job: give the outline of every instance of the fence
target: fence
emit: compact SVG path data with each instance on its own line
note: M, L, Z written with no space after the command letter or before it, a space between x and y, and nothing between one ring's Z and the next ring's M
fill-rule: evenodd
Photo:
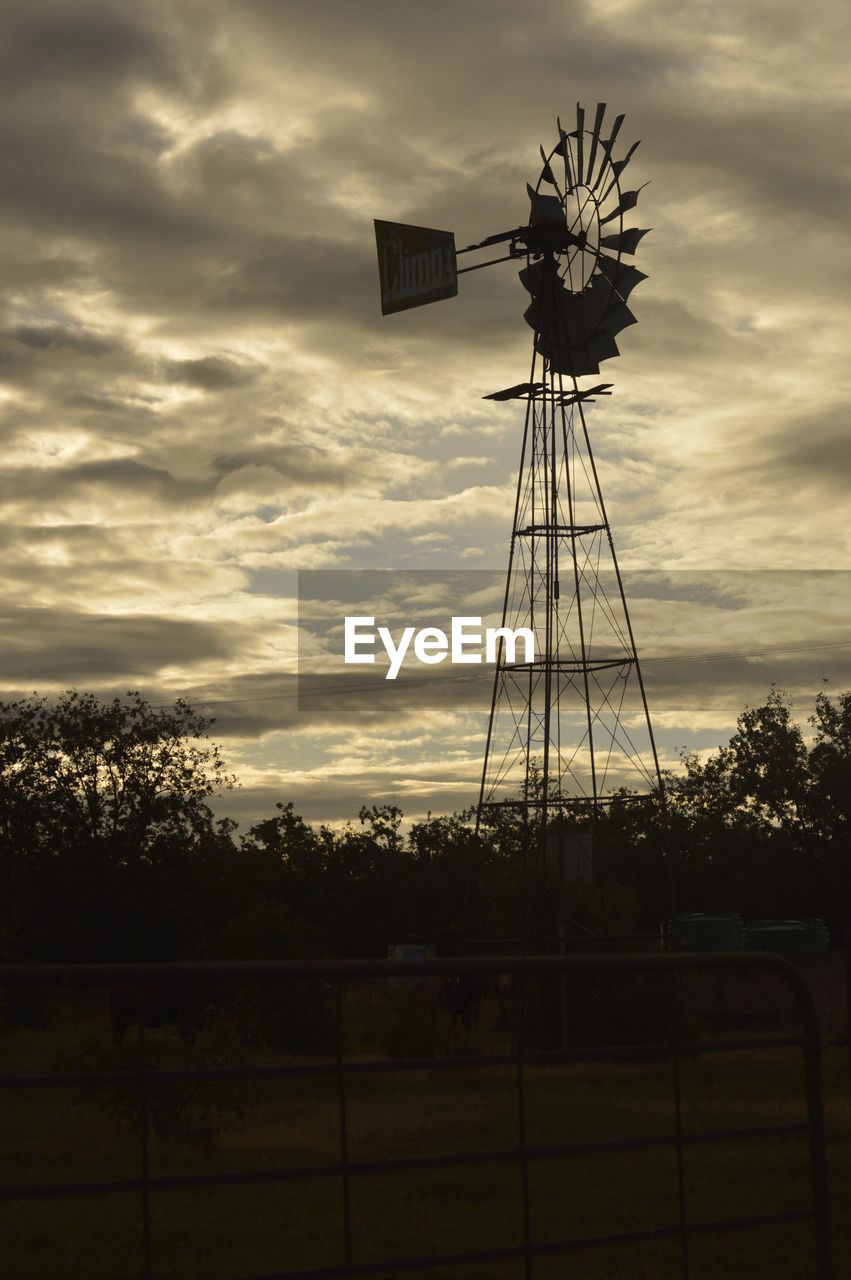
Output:
M339 1179L344 1237L339 1265L266 1272L262 1280L317 1280L388 1275L427 1275L436 1268L516 1260L529 1280L535 1260L644 1241L679 1240L683 1280L690 1276L689 1247L694 1237L739 1228L762 1228L790 1222L812 1222L815 1271L820 1280L832 1280L832 1267L821 1072L821 1040L811 993L798 971L780 955L731 953L441 959L435 960L0 967L0 987L133 987L142 1002L144 990L161 983L279 983L317 979L334 986L336 1047L334 1060L156 1070L149 1063L144 1017L139 1020L139 1060L136 1072L89 1072L0 1075L3 1090L129 1085L138 1088L141 1128L138 1178L0 1187L0 1202L52 1197L99 1196L114 1192L138 1193L141 1201L143 1275L149 1280L156 1276L151 1223L151 1197L182 1188L295 1182L306 1179ZM367 1161L350 1158L346 1095L354 1078L388 1072L458 1069L457 1056L397 1059L346 1059L344 1042L344 984L370 979L456 977L470 982L496 974L512 974L520 1008L518 1039L509 1053L468 1055L463 1062L468 1068L508 1068L515 1076L518 1144L496 1150L417 1155ZM523 1005L529 982L536 977L631 974L668 975L674 1009L683 973L701 969L756 968L772 970L792 988L799 1008L802 1035L703 1042L683 1039L677 1016L669 1018L669 1034L654 1045L579 1048L543 1053L528 1046ZM329 1164L159 1176L151 1172L150 1092L153 1084L191 1079L248 1080L325 1076L336 1080L340 1157ZM508 1164L520 1172L523 1238L508 1246L362 1261L355 1258L352 1237L352 1187L366 1175L381 1173L400 1176L415 1171ZM641 1229L543 1241L532 1239L529 1170L546 1159L579 1160L595 1153L625 1152L635 1148L673 1150L677 1167L678 1220L647 1225ZM529 1143L526 1116L526 1074L534 1065L638 1057L671 1062L673 1132L548 1145ZM685 1133L682 1114L681 1065L685 1055L793 1046L803 1049L807 1121ZM684 1152L690 1145L739 1141L798 1132L809 1134L810 1203L796 1209L706 1221L688 1220ZM261 1280L257 1275L227 1277L231 1280Z

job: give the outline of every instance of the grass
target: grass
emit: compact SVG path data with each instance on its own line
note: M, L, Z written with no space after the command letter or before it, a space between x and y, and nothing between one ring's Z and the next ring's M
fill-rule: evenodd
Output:
M292 1181L154 1191L151 1196L153 1274L160 1280L212 1280L339 1264L343 1258L343 1181L336 1175ZM522 1166L512 1163L353 1174L350 1186L354 1262L518 1245L524 1232ZM425 1069L348 1077L346 1098L349 1157L353 1162L518 1148L517 1076L512 1068L474 1068L460 1055L452 1070ZM531 1239L537 1244L677 1223L679 1208L676 1152L671 1146L530 1159L528 1173ZM245 1083L239 1090L243 1118L224 1112L225 1126L211 1141L183 1144L154 1139L150 1155L153 1176L329 1165L340 1160L340 1127L334 1077ZM19 1280L132 1280L143 1277L141 1195L137 1192L0 1202L0 1274ZM0 1090L0 1182L5 1185L138 1177L140 1137L73 1088ZM674 1134L672 1065L604 1062L525 1068L525 1119L528 1147ZM688 1218L695 1222L806 1207L810 1198L807 1134L688 1145L684 1151ZM689 1057L682 1064L682 1124L687 1133L801 1121L806 1118L801 1055L795 1048ZM810 1225L796 1224L691 1237L692 1280L808 1280L816 1275ZM46 1072L96 1051L114 1061L103 1000L95 996L59 1002L45 1028L10 1030L0 1036L0 1072ZM680 1242L674 1239L535 1258L534 1280L658 1280L681 1275ZM851 1152L846 1051L826 1051L824 1075L837 1277L851 1271ZM438 1280L521 1280L524 1264L520 1259L423 1270ZM489 1005L480 1032L453 1034L455 1049L504 1050L509 1046ZM349 1027L363 1031L357 1052L370 1053L366 1024L378 1036L384 1014L380 999L362 1007L354 996ZM178 1061L184 1051L174 1029L148 1032L151 1049L163 1062ZM437 1050L443 1052L448 1030L441 1015L436 1022ZM250 1061L295 1061L259 1050Z

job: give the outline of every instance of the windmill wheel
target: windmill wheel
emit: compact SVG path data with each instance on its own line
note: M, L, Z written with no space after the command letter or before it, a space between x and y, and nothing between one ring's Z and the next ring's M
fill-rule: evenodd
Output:
M624 227L624 215L636 207L640 190L622 190L620 179L639 142L633 143L621 160L612 156L625 115L617 116L608 137L602 137L606 103L597 106L593 127L586 130L584 108L577 103L576 128L568 133L558 120L559 140L548 154L541 148L543 167L535 188L526 185L531 203L530 228L538 234L530 237L526 266L519 276L533 300L524 317L535 331L535 346L553 371L576 377L599 372L599 361L619 354L614 336L636 320L626 303L629 293L647 276L622 260L624 254L633 255L647 230Z

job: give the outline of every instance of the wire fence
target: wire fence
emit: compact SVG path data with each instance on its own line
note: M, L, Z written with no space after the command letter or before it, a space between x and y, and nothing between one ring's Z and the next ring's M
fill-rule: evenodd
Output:
M696 1238L740 1228L767 1229L791 1222L811 1224L814 1267L819 1280L833 1280L821 1068L821 1038L812 994L800 972L781 956L763 953L669 954L512 957L508 956L442 959L190 964L0 966L0 987L78 989L100 987L135 993L139 1060L134 1071L68 1071L0 1075L1 1090L105 1089L119 1085L137 1091L140 1140L137 1177L1 1186L0 1203L128 1193L140 1196L143 1276L148 1280L157 1276L151 1198L189 1188L299 1183L308 1180L338 1181L343 1225L341 1256L335 1265L282 1269L263 1273L262 1280L310 1280L390 1275L428 1275L436 1269L514 1260L530 1280L537 1260L650 1241L678 1241L683 1280L691 1275L690 1248ZM512 1073L516 1100L516 1143L490 1150L413 1153L381 1159L354 1159L350 1150L348 1105L353 1081L386 1073L457 1071L460 1059L453 1054L395 1059L346 1056L346 992L352 985L374 980L450 980L463 986L495 977L510 975L515 1009L513 1041L507 1053L466 1054L463 1067ZM338 1157L327 1163L162 1175L152 1171L151 1091L171 1082L278 1080L324 1078L336 1086ZM322 982L333 996L335 1050L328 1061L292 1061L163 1069L150 1061L145 1001L152 991L168 985L286 984ZM493 1247L366 1259L357 1256L353 1233L353 1191L364 1178L384 1174L399 1178L420 1171L509 1166L519 1172L522 1232L515 1242ZM528 1073L541 1065L640 1059L670 1064L672 1126L664 1132L545 1144L531 1140L526 1114ZM531 1171L547 1161L574 1161L638 1150L670 1150L676 1159L678 1210L673 1220L647 1223L639 1229L539 1239L533 1235ZM803 1057L806 1120L689 1131L683 1124L682 1064L695 1055L767 1050L797 1046ZM666 1033L652 1043L587 1045L552 1051L535 1048L530 1031L530 994L533 982L575 982L646 974L663 982L667 995ZM699 1145L740 1143L798 1133L809 1140L809 1194L805 1203L771 1212L695 1220L689 1215L685 1151ZM755 970L772 972L792 990L800 1020L800 1035L704 1040L688 1038L682 1012L683 980L690 971ZM261 1280L257 1275L232 1275L226 1280Z

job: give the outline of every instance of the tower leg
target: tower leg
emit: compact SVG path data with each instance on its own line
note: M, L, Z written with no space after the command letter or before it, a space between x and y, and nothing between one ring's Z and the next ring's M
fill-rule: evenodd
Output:
M535 639L532 661L512 661L511 647L502 636L498 648L478 809L479 824L497 809L528 812L533 844L543 865L552 819L594 830L598 816L616 795L662 793L662 778L633 629L586 422L581 391L543 357L543 382L535 389L534 370L527 402L501 626L510 631L528 627Z

